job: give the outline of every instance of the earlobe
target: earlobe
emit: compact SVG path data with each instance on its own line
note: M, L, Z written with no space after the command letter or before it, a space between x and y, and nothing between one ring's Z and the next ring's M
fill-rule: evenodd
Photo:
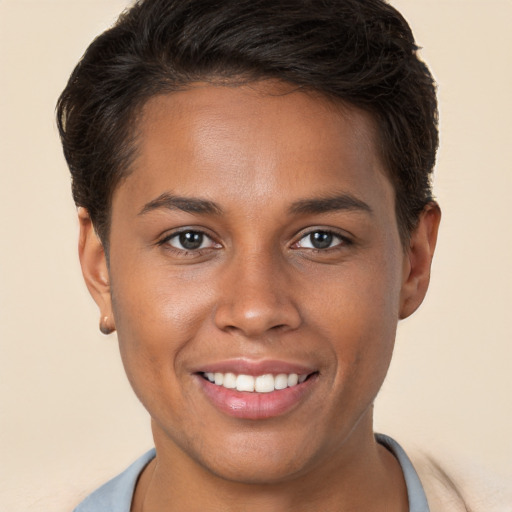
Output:
M404 319L411 315L421 304L426 294L429 285L431 264L437 240L437 235L441 217L441 212L437 203L431 201L424 209L420 216L417 226L411 235L409 246L404 261L404 269L400 305L399 318Z
M80 228L79 241L79 257L83 276L88 289L90 293L100 310L100 330L105 334L109 334L115 330L115 323L112 308L110 280L109 276L106 256L103 245L95 231L88 212L85 208L79 207L78 214Z

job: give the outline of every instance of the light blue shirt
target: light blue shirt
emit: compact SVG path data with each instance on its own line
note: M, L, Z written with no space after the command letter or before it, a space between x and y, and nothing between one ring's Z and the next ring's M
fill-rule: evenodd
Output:
M90 495L76 508L73 512L130 512L131 505L137 479L146 465L155 457L156 453L153 448L137 460L122 473L105 484ZM408 456L399 444L390 437L380 434L376 434L376 440L393 454L399 462L402 469L407 489L409 504L409 512L429 512L429 508L424 490L420 480Z

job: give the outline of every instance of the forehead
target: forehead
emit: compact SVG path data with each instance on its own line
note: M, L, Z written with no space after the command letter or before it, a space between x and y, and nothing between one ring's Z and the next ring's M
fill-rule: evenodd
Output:
M310 195L328 195L334 192L352 192L366 200L379 199L383 192L393 202L393 194L377 149L375 124L370 114L351 106L335 103L316 94L302 92L289 85L269 81L239 86L217 86L198 83L184 91L152 97L144 106L137 128L137 153L129 179L120 187L136 195L141 201L154 199L163 192L200 197L217 201L220 196L226 204L232 201L283 201Z

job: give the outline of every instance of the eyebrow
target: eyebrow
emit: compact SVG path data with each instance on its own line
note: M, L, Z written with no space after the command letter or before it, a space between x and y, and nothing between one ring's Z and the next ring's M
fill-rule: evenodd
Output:
M139 213L139 215L143 215L149 212L162 208L170 210L180 210L188 213L205 214L211 214L218 215L222 214L222 209L215 203L211 201L199 198L175 196L175 195L168 193L162 193L160 196L146 204Z
M295 202L289 207L289 213L294 214L318 214L341 210L350 211L363 211L371 214L374 212L367 203L350 194L344 193L335 196L303 199ZM149 212L162 208L170 210L180 210L189 213L208 215L220 215L224 212L221 207L215 203L211 201L199 198L176 196L166 192L144 205L138 215L143 215Z
M338 195L300 200L293 203L288 211L293 214L318 214L341 210L350 211L361 211L373 214L372 208L365 202L350 194L343 193Z

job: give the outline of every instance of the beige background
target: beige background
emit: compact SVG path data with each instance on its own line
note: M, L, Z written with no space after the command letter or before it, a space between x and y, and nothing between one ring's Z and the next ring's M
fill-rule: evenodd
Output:
M148 419L129 388L119 360L115 337L104 338L97 330L98 314L81 281L76 251L77 224L69 188L69 180L53 121L55 102L72 68L92 38L112 22L127 2L120 0L0 0L0 505L0 512L69 511L84 494L119 471L151 445ZM440 86L442 140L435 186L444 215L430 293L420 312L400 325L395 360L376 406L376 428L394 435L408 446L419 447L443 458L481 466L512 479L511 357L512 353L512 227L511 212L512 170L512 29L512 2L492 0L394 0L409 21Z

